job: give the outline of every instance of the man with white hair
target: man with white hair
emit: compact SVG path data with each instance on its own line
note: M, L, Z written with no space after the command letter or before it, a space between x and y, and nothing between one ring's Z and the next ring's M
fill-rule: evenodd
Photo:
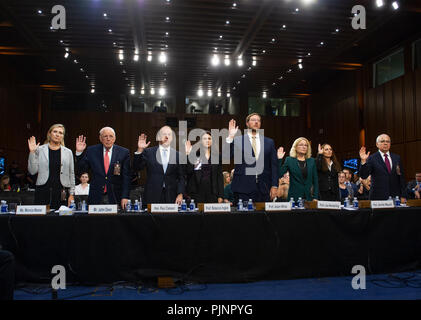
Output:
M369 200L385 200L390 197L395 198L396 196L400 197L402 203L406 202L406 185L404 175L404 171L400 156L389 151L391 146L391 138L386 134L380 134L376 140L377 152L370 156L370 152L366 153L366 147L361 147L360 152L361 163L360 170L360 175L362 179L366 179L371 174L371 187L369 195Z
M90 170L92 177L90 187L88 200L89 204L121 204L122 209L125 209L127 203L129 198L130 172L130 154L128 149L115 145L116 135L114 129L110 127L103 127L99 133L99 137L101 144L91 146L86 149L86 137L80 135L76 140L76 158L78 171L81 172Z
M164 126L159 131L156 138L159 142L159 146L149 147L150 142L147 142L147 136L143 133L139 136L138 143L138 148L133 160L133 166L135 171L139 171L146 168L147 172L147 180L145 186L145 204L158 203L174 203L181 204L185 190L184 168L180 163L179 152L170 146L173 139L173 130L168 126Z

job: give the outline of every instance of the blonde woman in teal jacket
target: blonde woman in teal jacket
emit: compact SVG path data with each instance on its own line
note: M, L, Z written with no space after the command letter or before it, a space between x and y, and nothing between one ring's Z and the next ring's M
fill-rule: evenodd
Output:
M309 140L303 137L301 137L295 140L290 151L290 156L286 158L283 164L282 163L285 153L282 146L279 148L277 153L279 164L279 176L283 176L288 171L290 175L290 185L287 199L294 198L295 202L300 197L305 200L310 201L314 199L318 199L319 192L318 187L318 179L315 159L311 157L311 146Z

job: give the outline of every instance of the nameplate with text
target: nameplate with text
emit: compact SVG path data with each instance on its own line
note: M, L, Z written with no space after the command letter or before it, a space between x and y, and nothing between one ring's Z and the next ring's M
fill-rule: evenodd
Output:
M47 213L47 206L45 205L18 205L16 210L16 214L19 215L46 215Z
M317 209L324 209L337 210L341 210L341 202L339 201L317 201Z
M177 213L178 211L178 204L174 204L151 204L151 212L154 213Z
M393 200L372 200L371 203L371 208L374 209L378 209L393 208L395 207L394 202Z
M291 203L289 202L266 202L265 205L265 211L291 211Z
M116 214L118 213L118 209L117 204L109 204L107 205L89 205L88 214Z
M205 213L216 212L231 212L231 210L230 203L205 203L204 206L204 211Z

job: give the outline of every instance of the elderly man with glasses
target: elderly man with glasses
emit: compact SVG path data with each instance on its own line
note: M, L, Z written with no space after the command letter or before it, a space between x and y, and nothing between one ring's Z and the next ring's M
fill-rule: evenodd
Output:
M359 152L361 160L360 173L361 178L365 179L371 174L371 187L369 195L369 200L387 200L390 196L394 199L397 196L401 198L401 203L406 202L406 185L404 175L404 171L400 156L389 151L391 146L391 138L386 134L380 134L376 140L377 152L370 156L370 152L366 153L366 148L362 147Z

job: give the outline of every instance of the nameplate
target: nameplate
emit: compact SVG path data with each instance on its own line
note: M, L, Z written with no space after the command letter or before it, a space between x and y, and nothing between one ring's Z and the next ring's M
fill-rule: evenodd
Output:
M326 209L341 210L341 202L337 201L320 201L320 199L317 203L317 209Z
M16 214L19 215L46 215L47 213L47 206L45 205L18 205L16 210Z
M265 211L291 211L291 203L289 202L266 202L265 205Z
M395 208L394 201L392 200L372 200L371 203L371 208L374 209Z
M88 214L117 214L118 212L118 208L117 204L109 204L107 205L89 205Z
M177 213L178 211L178 204L151 204L151 213Z
M204 206L204 211L205 213L216 212L231 212L231 210L230 203L205 203Z

